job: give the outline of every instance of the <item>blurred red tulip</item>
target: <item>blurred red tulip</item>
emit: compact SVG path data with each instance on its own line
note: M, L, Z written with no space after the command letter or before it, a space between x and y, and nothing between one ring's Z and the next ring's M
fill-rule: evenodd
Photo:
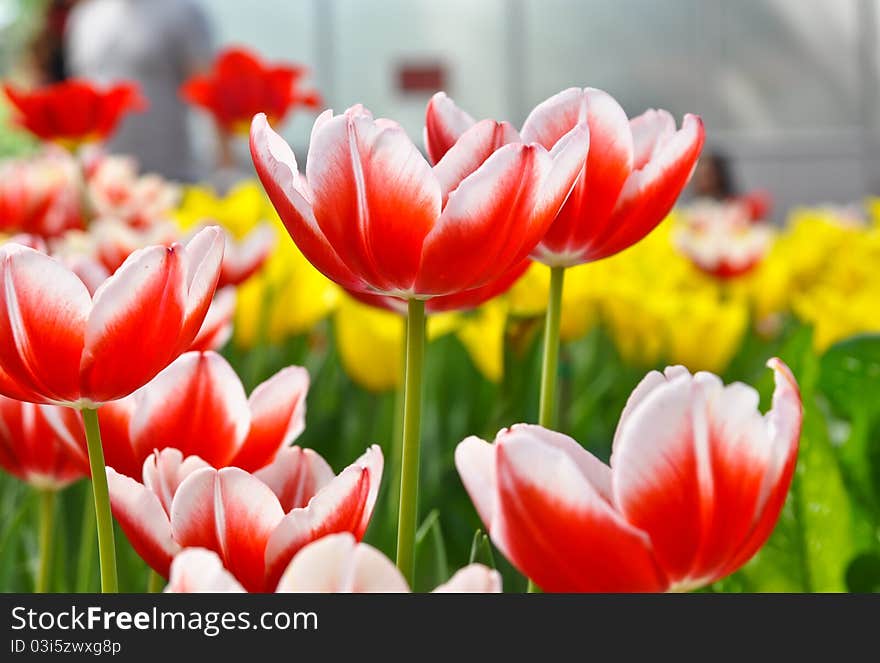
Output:
M298 89L298 84L306 71L304 67L293 65L268 65L251 52L241 48L230 48L219 54L210 73L194 76L184 83L180 92L187 101L204 109L211 113L220 127L228 133L247 133L250 122L255 114L264 113L275 123L281 123L292 109L300 106L313 109L319 108L322 102L318 93L312 90L304 91Z
M6 94L17 111L14 121L42 140L55 142L72 149L89 142L103 141L111 135L124 115L131 111L141 111L147 109L147 102L141 94L138 86L132 82L122 82L103 89L83 80L68 80L27 92L21 91L8 84L4 86Z
M143 484L107 468L113 513L138 554L157 572L168 578L171 561L182 548L200 547L216 552L228 570L248 592L273 591L292 558L302 547L331 533L349 532L359 541L365 533L378 493L383 463L381 451L375 444L360 458L335 477L327 464L314 452L296 447L285 448L273 464L252 475L234 466L216 470L197 457L184 458L178 449L167 449L157 452L144 463ZM287 507L282 502L293 499L293 506Z
M223 253L223 236L218 228L207 228L186 245L154 246L137 251L91 295L84 283L58 260L18 244L6 244L0 247L0 380L0 394L20 400L77 407L90 407L124 397L145 384L191 345L205 319L218 277Z
M255 116L251 132L251 151L258 174L292 238L309 261L326 276L351 291L409 299L423 299L475 290L499 279L526 259L559 211L582 166L586 151L586 128L582 125L572 128L549 151L540 145L508 144L497 149L501 124L486 119L465 132L433 170L399 125L384 119L375 120L362 106L354 106L338 117L325 110L313 127L305 178L300 174L291 148L270 128L264 115Z
M586 122L589 129L589 148L576 185L543 239L532 254L534 259L550 266L566 267L601 259L622 251L643 238L668 214L691 175L704 142L704 131L701 118L687 114L678 132L673 117L666 111L650 110L630 121L617 102L605 92L591 88L569 88L539 104L526 119L521 131L522 141L536 142L549 149L574 126ZM475 121L441 92L428 105L425 136L428 152L437 159Z
M401 593L411 591L402 574L386 556L368 544L360 543L349 533L327 535L303 547L290 562L275 591L281 593ZM175 593L218 592L243 592L244 588L226 568L217 553L201 548L189 548L176 555L171 565L169 584L165 591ZM454 574L450 580L435 589L433 593L499 593L501 589L501 578L498 572L480 564L471 564Z
M725 387L716 376L706 373L689 374L682 366L648 374L628 399L614 439L610 468L565 435L536 426L519 425L500 432L492 445L472 436L456 448L456 467L493 541L512 563L547 592L602 592L688 590L710 584L736 571L755 554L771 533L784 502L794 471L802 419L802 404L794 377L779 359L767 362L775 370L776 386L771 410L764 416L757 409L759 397L753 388L737 383Z
M220 468L232 465L254 472L272 462L278 452L292 443L304 431L306 403L309 380L307 370L295 366L287 367L255 388L249 399L246 395L242 383L226 360L214 352L187 352L179 357L144 387L125 400L103 408L99 414L116 417L118 434L105 436L106 464L131 477L139 477L144 462L154 450L173 446L187 456L198 456L213 467Z
M84 440L80 441L75 432L79 427L78 413L69 408L28 403L0 396L0 467L25 482L39 489L58 490L75 481L89 476L89 464Z

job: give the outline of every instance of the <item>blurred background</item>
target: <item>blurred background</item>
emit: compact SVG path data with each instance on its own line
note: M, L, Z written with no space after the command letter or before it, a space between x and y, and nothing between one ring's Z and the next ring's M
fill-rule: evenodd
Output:
M564 281L559 428L606 460L620 411L632 389L649 369L677 363L755 385L766 408L773 384L764 362L774 355L786 360L801 383L806 414L796 477L775 534L754 561L709 591L880 591L880 219L880 0L325 0L0 0L0 78L30 88L76 74L97 80L136 79L150 100L149 112L129 115L107 148L139 159L142 173L157 172L169 181L132 173L110 180L155 227L173 225L177 234L205 222L222 224L239 243L268 221L279 240L257 272L239 285L231 340L221 348L249 391L288 364L304 365L311 374L306 430L296 443L316 449L339 471L373 442L381 444L387 460L382 495L366 540L394 555L400 363L404 328L400 316L355 302L312 268L289 239L254 176L244 134L222 137L208 113L184 103L177 90L188 77L210 70L216 54L233 44L248 47L270 63L297 63L309 68L301 84L338 112L357 102L401 123L420 147L426 102L442 89L475 118L507 119L519 127L533 106L569 86L594 86L610 92L632 117L652 107L703 116L708 142L683 204L643 242L609 259L569 269ZM426 372L417 589L430 589L471 558L490 561L473 542L480 524L452 463L454 446L471 433L490 439L504 425L537 419L541 338L549 279L547 269L534 264L510 292L473 311L431 316ZM37 561L36 498L27 485L0 474L0 590L28 591ZM95 561L88 554L92 530L80 524L89 486L79 481L61 503L54 589L96 589ZM5 96L0 94L0 160L34 175L31 198L63 189L35 141L6 121ZM302 104L278 127L304 163L316 110ZM141 590L147 570L118 534L124 591ZM125 211L111 205L56 242L83 230L100 248L103 220ZM495 553L508 590L522 590L526 581ZM73 185L75 209L83 186L93 198L106 187L96 175ZM23 185L0 177L0 195L16 201ZM129 252L152 237L135 232Z
M25 59L48 47L39 15L45 5L153 5L155 13L168 12L167 5L200 5L211 49L233 44L249 45L268 58L303 63L311 70L310 82L321 91L327 105L337 110L361 101L378 115L398 119L416 140L420 137L425 102L436 89L444 89L475 117L507 118L519 126L533 105L567 86L588 85L605 89L618 99L631 116L653 106L668 109L679 118L685 111L703 115L711 149L729 156L735 186L745 190L760 186L773 194L775 219L781 219L792 204L847 203L880 188L880 0L676 0L660 3L650 0L453 0L439 3L428 0L262 0L258 6L239 0L83 0L79 3L32 0L0 0L0 74L26 76ZM195 177L205 177L215 149L209 122L194 112ZM305 153L312 115L299 112L283 129L298 153ZM113 39L129 39L144 32L132 26L113 29ZM106 38L99 20L87 31L92 39ZM240 144L238 157L246 166L247 156ZM47 28L58 31L60 19Z

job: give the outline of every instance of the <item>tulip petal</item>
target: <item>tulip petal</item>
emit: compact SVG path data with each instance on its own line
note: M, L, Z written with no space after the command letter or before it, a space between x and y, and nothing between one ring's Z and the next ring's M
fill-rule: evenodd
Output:
M495 151L478 169L466 177L450 195L439 221L425 240L416 291L421 294L442 295L480 287L502 274L526 256L520 255L523 244L529 242L529 221L538 199L538 187L543 177L553 166L548 152L536 145L508 144ZM536 237L526 249L526 255L540 238Z
M351 110L325 122L313 137L306 166L307 179L312 189L314 214L320 228L343 262L364 279L371 289L388 293L410 291L415 280L424 241L439 216L441 208L440 186L428 163L399 126L375 121L369 116Z
M117 473L113 468L107 467L107 478L113 515L126 535L133 548L144 561L159 574L167 578L169 573L169 567L174 556L180 549L173 536L170 522L157 496L135 480Z
M240 584L224 567L220 558L215 552L202 548L189 548L177 554L171 564L169 584L164 591L168 593L229 593L246 592Z
M281 449L271 464L257 471L253 474L271 488L278 498L285 513L297 508L304 508L314 495L333 480L335 475L330 467L322 457L311 449L302 449L296 446Z
M101 406L98 411L98 415L106 466L112 467L118 472L139 481L142 477L143 458L136 455L129 434L129 425L135 406L135 399L133 395L125 398L107 403ZM83 441L85 440L84 430L81 423L81 433Z
M612 255L630 246L641 239L657 226L670 211L691 176L705 140L705 133L702 120L695 115L686 115L681 129L665 142L652 159L640 170L633 171L623 188L612 216L611 231L597 240L596 249L589 255L589 259L595 260Z
M126 396L149 381L174 358L186 309L186 270L182 245L176 244L169 248L154 246L136 251L129 256L119 270L98 288L85 332L85 347L81 364L81 382L83 396L97 403Z
M503 145L521 141L518 132L508 122L496 122L492 120L483 120L468 128L446 152L441 160L434 166L433 171L439 181L442 193L442 200L445 205L450 193L455 190L465 177L476 170L492 154Z
M349 531L358 541L364 536L375 503L381 478L383 460L379 446L373 445L362 457L344 470L313 497L305 508L295 509L286 515L270 538L266 548L267 579L269 586L275 586L287 565L297 552L309 543L329 534Z
M307 369L291 365L256 387L248 400L251 417L250 430L243 443L229 464L252 472L269 464L280 449L291 444L305 430L306 397L309 386L309 377Z
M432 593L500 593L502 589L502 579L500 573L481 564L471 564L456 572L450 580L436 588Z
M236 306L236 289L232 286L227 286L217 291L205 317L201 328L188 350L193 351L216 351L223 347L231 337L233 329L232 322Z
M233 241L227 241L218 287L223 287L227 285L238 285L242 283L259 270L268 257L276 243L275 231L269 223L262 223L252 230L240 244Z
M178 447L187 455L197 455L215 467L224 467L236 453L246 438L250 422L250 411L244 389L237 375L225 359L213 352L190 352L182 355L137 394L138 404L129 428L133 447L138 457L145 458L155 449Z
M13 398L24 396L37 402L73 403L79 400L79 366L84 344L84 333L92 301L84 284L57 261L32 249L14 244L8 244L0 248L0 362L2 366L0 385L3 394Z
M299 173L295 157L289 145L269 127L265 114L255 115L252 123L250 137L250 149L257 173L271 201L296 245L312 265L328 278L347 288L360 289L364 286L362 279L354 274L341 260L318 225L312 208L311 197L304 180ZM327 110L318 119L313 130L313 141L319 124L324 125L333 115Z
M624 111L612 97L601 90L587 88L582 92L579 111L575 114L572 107L565 120L584 117L589 129L589 151L574 188L541 243L537 253L546 264L568 266L582 262L581 256L589 251L594 238L607 227L621 191L632 170L634 146L629 122Z
M537 142L549 150L567 133L575 126L580 123L585 123L587 119L587 110L585 100L584 90L576 87L572 87L559 92L536 106L531 112L523 124L521 132L523 141L529 143Z
M515 428L500 434L494 446L473 438L462 443L456 453L457 466L467 489L482 515L488 507L493 509L489 518L483 518L492 540L514 565L547 591L656 591L665 587L665 581L653 558L648 536L625 521L602 496L572 457L571 451L553 443L549 444L526 429ZM489 484L492 477L486 472L487 452L475 452L476 445L485 445L495 456L495 485ZM496 492L492 504L485 497L489 490ZM479 458L480 465L468 467L471 458Z
M249 592L265 591L267 587L264 581L264 555L267 542L284 514L276 497L267 486L251 475L237 468L225 468L219 471L209 468L194 471L180 486L172 502L171 515L171 526L174 538L182 547L203 547L217 552L226 567Z
M186 306L184 319L179 334L177 353L184 351L192 344L202 326L214 296L220 273L225 248L225 233L217 226L209 226L200 231L186 244L184 255L186 266Z
M427 105L423 137L426 150L432 164L437 164L465 132L475 124L475 120L467 113L458 107L443 91L434 94Z
M391 593L408 592L409 588L401 573L388 558L371 546L359 543L349 532L326 536L306 546L298 552L283 574L277 588L277 592L328 593Z
M171 505L175 494L182 481L195 471L210 466L198 456L189 456L185 458L179 449L167 448L160 451L155 451L143 462L143 485L157 496L163 508L170 517Z
M635 403L620 427L613 458L614 498L627 520L649 533L659 561L677 589L691 589L714 581L731 572L749 558L765 540L777 517L791 478L800 427L800 401L792 377L781 364L777 366L778 385L775 400L780 406L763 417L758 410L758 395L753 388L737 383L724 387L718 378L708 373L681 373L657 386Z

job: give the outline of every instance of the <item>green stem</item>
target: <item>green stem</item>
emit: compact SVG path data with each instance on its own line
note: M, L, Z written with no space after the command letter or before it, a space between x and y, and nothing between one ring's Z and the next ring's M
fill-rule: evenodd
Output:
M390 467L389 466L390 488L388 500L389 522L395 522L399 517L399 502L400 474L402 462L403 446L404 394L406 355L406 345L404 344L400 359L400 379L394 394L394 406ZM406 318L403 318L403 324L404 338L407 330Z
M406 361L404 392L403 445L401 465L400 496L397 548L397 566L411 586L414 580L415 562L415 539L417 524L417 511L420 441L420 426L422 395L422 372L425 348L426 322L424 300L410 299L408 305Z
M150 568L147 583L147 593L157 593L161 592L165 583L165 579L158 573Z
M36 593L48 593L50 584L55 507L55 490L43 488L40 492L40 515L39 546L40 552L39 567L35 589Z
M558 378L558 367L560 343L560 328L565 267L551 267L551 274L549 298L545 321L545 328L539 412L539 425L551 429L555 427L556 394ZM527 592L534 593L541 591L535 583L529 578Z
M98 419L97 410L86 408L82 412L85 425L92 482L97 528L99 557L101 576L101 593L116 593L118 588L114 534L105 464Z
M552 267L551 272L551 279L548 306L546 314L539 414L539 424L546 428L553 428L555 420L556 390L558 378L559 341L564 273L565 267Z
M84 496L77 569L77 578L76 593L83 593L89 592L91 585L94 560L96 523L94 504L87 492Z

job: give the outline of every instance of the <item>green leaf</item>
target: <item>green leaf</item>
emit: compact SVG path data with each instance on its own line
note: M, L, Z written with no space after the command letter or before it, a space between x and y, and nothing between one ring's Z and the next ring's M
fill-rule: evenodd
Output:
M438 585L448 580L450 574L448 565L445 542L440 522L439 513L436 509L429 513L416 532L416 574L413 591L431 591Z
M474 534L469 559L469 564L480 563L495 570L496 566L491 544L488 536L479 529L477 529Z
M773 535L759 555L742 571L746 584L750 591L846 591L846 570L860 543L852 502L846 487L836 451L830 440L826 418L817 401L815 390L819 375L819 362L812 350L811 332L807 329L797 331L789 340L780 353L799 381L804 405L804 418L796 470L788 500Z

